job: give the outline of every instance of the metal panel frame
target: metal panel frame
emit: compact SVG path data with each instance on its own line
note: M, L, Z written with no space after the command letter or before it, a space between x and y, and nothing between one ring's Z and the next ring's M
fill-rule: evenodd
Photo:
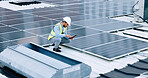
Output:
M148 49L148 47L137 50L132 52L126 53L116 57L112 58L111 59L97 54L91 52L89 51L85 51L87 50L77 48L66 44L63 44L63 46L73 48L74 49L82 52L85 53L98 57L109 61L114 61L112 60L118 59L122 57L130 55L136 53L138 53L144 50Z

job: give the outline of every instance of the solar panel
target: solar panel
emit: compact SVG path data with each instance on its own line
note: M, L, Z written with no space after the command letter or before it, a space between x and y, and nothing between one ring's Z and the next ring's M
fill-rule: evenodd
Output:
M94 39L90 37L84 38L86 37L82 37L82 38L72 40L70 43L66 44L68 46L73 47L73 48L82 50L89 47L93 46L98 45L97 40Z
M12 42L13 41L3 41L5 42L0 42L0 52L2 52L5 48L6 50L6 47L14 45L18 45L17 44Z
M36 15L44 16L47 15L54 15L55 13L59 14L57 13L65 13L69 11L57 10L47 10L43 11L45 10L37 12L32 12Z
M99 55L110 59L113 59L120 56L124 55L129 54L138 50L148 47L148 43L146 42L133 39L127 39L123 40L107 44L99 46L99 45L95 47L88 49L85 50L88 51L91 53Z
M77 7L70 7L66 8L66 10L71 11L79 11L76 9L82 10L80 11L84 13L85 14L95 15L93 14L97 15L96 16L101 13L103 15L98 15L101 17L110 17L129 14L133 13L131 12L132 2L134 5L134 1L128 2L130 1L124 1L126 2L122 1L121 2L119 1L116 2L112 1L114 2L110 1L105 1L107 2L101 1L91 1L89 2L80 4L79 3ZM63 6L63 10L65 10L65 8L64 8L65 6ZM109 13L111 14L106 14Z
M146 76L145 77L140 75L146 72L147 72L148 63L143 62L143 61L148 60L148 59L143 59L145 60L141 60L133 64L129 64L125 67L121 69L115 69L112 71L104 74L100 74L100 76L96 78L105 78L103 77L108 78L118 78L120 76L122 78L134 78L139 77L139 76L143 78L144 77L145 78Z
M74 3L78 3L80 2L75 0L73 1L74 0L70 1L66 0L64 2L57 0L51 0L53 1L49 0L51 1L47 0L41 0L46 2L53 3L63 5Z
M38 35L49 34L53 27L51 26L48 26L44 27L38 28L26 30L28 32Z
M49 41L45 38L38 36L32 36L30 37L19 39L11 41L16 44L24 44L30 42L31 42L41 45L49 44Z
M58 10L63 11L59 9L56 8L58 7L51 7L53 8L47 7L49 8L46 7L44 8L39 8L33 9L21 10L18 12L25 13L29 13L29 14L41 12L47 12L45 11L53 13L53 10L55 12L56 11L60 11Z
M111 31L123 29L136 27L140 27L138 26L140 25L131 23L125 22L116 22L112 23L108 23L100 25L96 26L98 25L92 27L94 28L105 31Z
M133 30L127 30L123 32L123 34L135 37L148 40L148 34L144 32Z
M20 24L13 25L11 26L21 30L29 29L34 28L47 26L51 26L57 24L55 23L60 22L56 20L52 20L46 19L48 20L45 20L33 22L22 23Z
M104 44L110 42L122 39L125 39L127 37L124 37L112 34L106 33L98 33L100 34L92 35L88 36L76 39L73 40L69 43L65 45L70 46L72 46L70 47L77 48L83 50L84 48L84 50L91 47L98 45Z
M111 71L111 72L104 75L100 75L104 77L105 75L105 78L107 77L116 78L120 77L123 78L135 78L135 75L131 75L125 74L121 72L114 70L115 71ZM96 77L99 78L100 78L100 77ZM102 78L103 77L101 77L101 78Z
M102 31L94 30L95 29L84 28L80 28L78 29L70 30L68 33L71 35L77 35L77 37L80 37L89 35L99 33L103 32Z
M71 16L72 22L77 21L90 19L95 19L90 15L78 15L76 16ZM53 18L57 20L62 20L62 18Z
M140 74L148 71L146 70L139 69L137 68L133 68L132 66L128 66L125 68L119 70L127 73L136 74ZM146 66L148 66L147 64Z
M83 26L71 24L72 25L68 27L68 30L77 29L77 28L81 28Z
M0 27L6 26L4 24L0 23Z
M32 22L38 21L47 20L45 18L39 17L34 16L26 18L25 16L22 18L15 19L3 21L0 22L7 25L11 25L23 23Z
M7 39L0 37L0 42L7 41Z
M62 18L66 16L71 16L72 17L73 16L82 15L82 14L74 12L62 12L64 13L61 12L54 14L55 13L49 14L44 15L46 14L42 15L41 16L48 18L55 19Z
M48 39L49 35L50 34L43 34L45 35L41 35L41 37Z
M6 39L11 40L22 38L26 37L35 36L35 35L22 31L14 31L16 32L12 32L0 34L0 36Z
M12 14L8 15L5 15L5 14L2 16L0 16L0 21L9 20L20 18L28 17L32 17L32 15L26 14L16 14L10 15Z
M136 30L141 31L148 32L148 27L142 27L138 28L133 28Z
M2 9L0 13L0 16L13 15L18 15L22 13L19 12L6 9Z
M19 30L11 27L4 26L6 27L0 27L0 33L10 32L14 31L18 31Z
M86 26L90 27L99 25L103 24L107 24L110 23L108 24L115 22L119 22L117 21L112 19L106 18L98 18L94 19L89 19L77 21L71 22L74 24L82 26Z

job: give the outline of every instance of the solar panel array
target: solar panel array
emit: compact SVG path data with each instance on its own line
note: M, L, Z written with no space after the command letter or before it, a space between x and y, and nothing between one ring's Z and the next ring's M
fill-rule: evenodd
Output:
M14 11L4 8L0 7L0 52L6 48L8 46L19 44L25 44L23 43L33 42L38 44L41 45L49 44L49 42L47 38L50 32L53 27L53 25L61 21L63 17L68 16L72 17L72 26L68 28L68 33L72 35L77 35L77 37L68 44L67 45L84 51L88 51L91 53L99 55L110 59L123 54L140 49L148 47L147 43L145 42L140 41L108 33L108 32L116 30L118 30L131 27L136 27L140 25L109 19L108 17L118 16L123 15L131 14L131 8L134 3L134 0L114 0L110 1L100 0L66 0L62 1L58 0L39 0L41 1L49 3L57 4L60 6L52 7L39 8L24 10ZM121 53L116 51L115 52L115 47L117 47L117 45L121 45L118 47L121 48ZM122 48L126 45L130 46L129 50L126 50L126 48ZM99 54L100 50L105 50L103 49L108 48L108 50L106 51L101 51L101 54L100 52ZM123 44L126 40L128 44ZM110 55L110 53L111 53L116 55ZM130 43L135 42L137 43L133 43L134 45ZM133 46L136 45L138 46Z
M137 77L146 78L147 76L148 67L147 69L148 65L148 59L142 59L144 60L139 60L139 61L133 64L129 64L125 67L121 69L115 69L109 72L104 74L100 74L100 76L96 78L118 78L120 75L120 78L136 78Z

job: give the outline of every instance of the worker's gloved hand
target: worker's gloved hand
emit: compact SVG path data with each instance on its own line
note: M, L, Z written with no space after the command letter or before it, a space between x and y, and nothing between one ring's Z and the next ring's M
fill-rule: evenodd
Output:
M70 38L70 35L66 35L68 34L64 35L68 38Z
M73 35L75 36L70 36L69 39L73 40L73 38L74 38L78 35Z
M73 40L73 38L69 38L72 40Z

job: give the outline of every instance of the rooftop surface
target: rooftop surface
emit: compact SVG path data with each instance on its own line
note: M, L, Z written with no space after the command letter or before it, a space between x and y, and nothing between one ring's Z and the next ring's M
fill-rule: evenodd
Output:
M68 16L72 17L72 25L68 30L69 34L73 35L76 34L78 35L74 40L73 44L68 44L64 46L60 46L62 47L62 53L57 53L68 57L69 57L87 64L92 67L92 71L90 77L91 78L97 77L100 75L98 74L103 74L111 71L115 69L119 69L124 67L128 64L132 64L138 61L138 59L144 59L148 57L148 51L142 51L140 50L148 47L147 41L148 42L146 38L148 38L147 33L138 31L144 35L140 36L142 35L139 36L144 38L142 38L136 37L123 34L123 32L118 30L124 30L124 33L129 33L140 34L137 32L135 33L135 30L127 30L125 29L132 28L138 28L143 29L143 27L148 27L148 25L144 23L132 23L129 21L133 21L133 16L131 16L132 12L131 10L133 5L135 4L134 0L92 0L66 0L62 1L56 0L39 0L43 3L57 5L52 7L48 6L43 7L39 6L38 7L33 9L29 8L21 9L22 10L16 8L15 11L13 7L13 9L4 7L0 5L0 52L1 52L8 46L23 44L31 42L41 45L46 45L50 43L47 39L47 38L51 30L55 24L61 21L63 17ZM117 59L112 60L114 61L109 61L101 57L109 56L108 57L112 54L116 54L115 48L111 48L111 50L115 52L113 52L103 56L99 57L94 54L91 54L91 53L90 49L99 46L105 45L113 42L122 40L124 37L128 39L134 39L139 41L140 42L135 45L141 44L140 48L136 46L136 49L134 49L127 51L127 49L118 49L120 50L119 54L122 51L125 56ZM87 38L88 37L100 34L104 33L102 34L106 33L118 36L111 38L110 35L104 38L100 37L97 41L97 39L92 37L91 39ZM85 40L88 44L87 43L83 47L80 42L84 42ZM105 42L104 43L103 43L95 44L97 43L99 39L101 43L101 39ZM78 45L73 45L77 40L80 41ZM127 54L126 54L125 50L129 53L136 53L131 55ZM52 51L52 46L48 47L46 48ZM123 38L119 39L115 37L122 36ZM1 76L6 75L4 76L10 77L6 74L1 73L4 75L0 75ZM115 17L117 16L121 16L123 17L112 18L110 17ZM26 5L29 7L35 7L32 5ZM109 32L114 32L112 31L117 31L117 33L111 33ZM85 50L89 50L90 52L85 52ZM86 40L91 40L95 42L88 41ZM146 45L142 45L141 43L142 42ZM128 15L129 16L124 16L124 15ZM86 39L84 40L81 39ZM105 40L106 39L107 43Z

